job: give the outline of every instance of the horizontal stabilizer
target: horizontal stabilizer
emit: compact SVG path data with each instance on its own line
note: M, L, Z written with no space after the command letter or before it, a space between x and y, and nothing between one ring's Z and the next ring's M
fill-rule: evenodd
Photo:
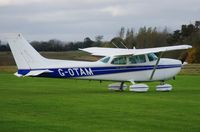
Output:
M18 72L14 73L14 75L18 77L22 77L23 75L22 74L18 74Z
M54 71L46 70L34 70L32 71L31 71L24 76L37 76L42 74L43 73L50 73Z

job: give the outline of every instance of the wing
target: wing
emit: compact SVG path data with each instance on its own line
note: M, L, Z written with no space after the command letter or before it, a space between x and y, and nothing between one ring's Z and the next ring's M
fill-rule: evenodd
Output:
M81 49L80 50L90 53L93 55L98 56L114 56L131 55L138 55L152 53L164 52L168 51L179 50L192 48L192 46L188 45L180 45L176 46L172 46L160 47L154 48L138 49L130 49L114 48L107 48L93 47Z

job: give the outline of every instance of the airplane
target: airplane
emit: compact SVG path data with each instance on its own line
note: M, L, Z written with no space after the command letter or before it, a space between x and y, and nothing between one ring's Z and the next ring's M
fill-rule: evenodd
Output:
M139 92L145 92L149 89L148 85L139 83L142 82L146 82L159 81L160 83L156 88L157 91L169 91L173 88L170 84L166 84L165 81L174 78L180 71L182 67L185 63L183 63L179 60L174 59L162 58L163 53L168 52L166 51L180 50L192 48L192 46L188 45L169 46L163 47L140 49L109 48L97 47L92 47L81 49L80 50L84 51L96 56L103 56L100 60L94 62L84 61L62 60L53 59L49 59L45 58L38 53L21 34L16 34L7 38L8 43L10 47L16 63L18 71L14 74L19 77L36 77L59 78L68 78L81 79L107 81L114 81L119 83L110 84L109 87L110 90L122 91L127 88L126 82L131 82L130 91ZM158 53L157 57L155 53ZM137 85L136 82L139 82Z

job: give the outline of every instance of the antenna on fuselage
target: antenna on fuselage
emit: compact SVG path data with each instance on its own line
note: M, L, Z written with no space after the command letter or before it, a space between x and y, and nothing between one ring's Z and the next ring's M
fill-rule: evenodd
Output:
M124 45L126 44L124 44L120 41L121 44L127 49L129 49Z
M127 49L128 49L124 43L120 41L119 41L123 46L124 47ZM113 42L112 43L116 48L120 48Z

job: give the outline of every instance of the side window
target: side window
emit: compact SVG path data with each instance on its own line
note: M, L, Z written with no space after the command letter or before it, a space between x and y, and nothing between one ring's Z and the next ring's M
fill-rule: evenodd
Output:
M149 61L153 61L157 60L157 56L153 53L149 53L151 54L147 54Z
M145 55L141 55L137 56L141 59L139 59L140 61L140 63L145 63L146 61Z
M132 56L130 57L129 58L129 63L132 64L136 64L137 62L137 56Z
M129 63L132 64L143 63L147 62L146 61L145 55L136 55L138 56L133 56L129 57Z
M116 57L118 58L114 58L111 63L112 64L122 65L127 63L126 58L127 57Z
M108 63L108 62L110 59L110 57L104 57L106 58L102 58L100 61L104 63Z

